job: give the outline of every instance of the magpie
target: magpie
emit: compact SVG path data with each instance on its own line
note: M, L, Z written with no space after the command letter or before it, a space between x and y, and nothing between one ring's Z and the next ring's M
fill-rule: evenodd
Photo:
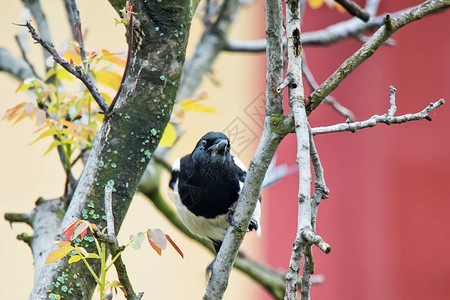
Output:
M179 216L186 227L193 233L203 238L211 240L217 254L222 244L230 221L231 215L235 207L246 176L246 168L239 159L230 154L230 142L227 136L220 132L208 132L198 142L192 153L176 160L172 167L172 174L169 186L173 191L173 195ZM260 218L261 210L260 205L261 199L260 197L248 227L248 231L256 230L258 237L261 233ZM213 262L206 270L212 270Z

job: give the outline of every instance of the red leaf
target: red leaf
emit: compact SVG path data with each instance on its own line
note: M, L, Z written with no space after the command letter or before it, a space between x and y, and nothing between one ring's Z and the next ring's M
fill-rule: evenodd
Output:
M184 255L182 251L181 250L170 237L170 236L166 234L167 235L165 235L170 244L172 245L174 249L178 252L180 256L184 259Z
M67 229L63 231L62 236L66 235L66 241L69 241L72 234L78 224L81 220L76 220L75 222L70 225Z

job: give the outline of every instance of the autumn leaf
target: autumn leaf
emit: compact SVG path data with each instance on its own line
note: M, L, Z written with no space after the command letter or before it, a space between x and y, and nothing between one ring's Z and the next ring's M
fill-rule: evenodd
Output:
M165 129L159 144L159 146L170 147L172 147L174 143L176 140L176 131L173 125L169 123L168 123Z
M69 227L62 232L62 236L66 235L66 241L69 241L71 236L74 231L76 227L76 226L82 221L78 219L70 225L69 226Z
M167 239L163 231L159 229L152 229L154 230L148 229L147 234L148 240L152 248L157 252L160 257L163 249L164 250L167 246Z
M171 238L170 236L166 234L167 235L165 235L168 241L172 246L179 254L184 260L184 255L182 251L181 250Z
M95 73L97 81L102 85L110 87L116 90L118 90L119 87L121 82L122 77L118 73L110 71L107 71L107 70L103 68Z
M69 50L67 52L66 50L63 56L66 60L70 61L71 59L76 65L80 65L82 61L81 56L77 53L73 52Z
M39 140L46 137L51 136L56 134L56 130L53 128L49 128L49 129L45 131L37 138L32 142L28 145L31 145L38 141Z
M122 54L120 53L112 53L105 49L103 49L100 51L104 54L103 55L102 59L106 60L119 66L124 67L125 67L126 63L126 60L119 57L117 56Z
M182 106L185 111L194 111L212 113L218 113L218 111L206 105L198 103L200 101L204 100L203 96L202 98L196 99L186 99L180 102L179 105Z
M62 247L57 249L50 253L45 262L45 264L50 264L64 257L73 250L75 249L75 248L71 246L66 246L68 247Z
M324 0L309 0L307 1L309 5L312 9L316 9L322 6L324 2Z

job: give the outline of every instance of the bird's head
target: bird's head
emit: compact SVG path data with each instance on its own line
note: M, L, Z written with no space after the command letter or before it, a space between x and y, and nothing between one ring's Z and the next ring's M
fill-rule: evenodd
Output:
M220 132L209 132L200 139L191 155L193 159L202 163L206 163L219 164L227 162L231 160L230 147L230 142L226 135Z

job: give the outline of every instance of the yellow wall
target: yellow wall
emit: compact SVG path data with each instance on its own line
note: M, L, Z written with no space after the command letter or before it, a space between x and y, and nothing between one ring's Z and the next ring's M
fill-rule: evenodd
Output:
M136 195L119 236L120 241L125 242L130 234L150 228L160 228L171 235L185 253L185 260L180 259L174 251L167 249L160 258L147 246L136 252L131 249L123 255L136 291L144 291L147 299L200 299L205 289L204 269L213 258L209 253L182 236L165 220L155 212L153 207L142 196ZM64 175L55 152L42 156L48 145L44 140L28 146L35 137L32 133L35 128L31 121L23 121L14 126L5 121L0 121L0 213L11 212L29 212L33 209L35 200L41 196L47 199L60 196L63 191ZM260 56L221 54L213 67L214 77L220 84L215 86L208 78L199 89L209 92L209 98L206 103L219 111L219 115L192 112L188 112L183 127L187 132L175 147L171 160L192 150L199 137L209 130L222 131L238 116L255 132L259 130L244 111L249 102L258 96L264 83L261 64L264 59ZM25 299L31 290L33 279L33 261L28 247L14 237L21 232L33 232L23 224L14 224L12 230L2 217L0 224L0 280L2 284L0 299ZM87 32L85 38L86 46L91 50L107 49L113 51L125 49L124 29L114 26L114 12L105 1L78 1L83 27ZM20 22L21 1L8 1L2 4L4 13L0 21L0 45L20 56L13 36L22 29L11 24ZM56 47L71 37L62 1L43 1ZM19 82L0 72L0 88L2 92L0 103L0 114L22 101L33 101L24 93L14 94ZM240 15L232 33L233 38L254 38L264 32L263 28L256 29L255 9L245 9ZM234 270L225 299L246 299L254 293L254 283ZM257 256L259 247L254 235L249 235L243 246L251 256ZM31 50L30 59L39 62L43 61L41 47L30 43ZM242 152L241 159L248 165L256 145L256 140ZM196 31L191 34L193 40L198 40L202 24L197 20L194 25Z

